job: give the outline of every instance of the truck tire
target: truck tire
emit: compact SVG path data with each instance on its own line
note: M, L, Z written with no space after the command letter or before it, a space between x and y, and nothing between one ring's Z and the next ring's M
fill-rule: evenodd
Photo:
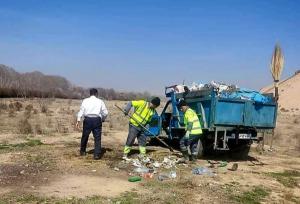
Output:
M248 158L248 155L250 151L251 145L251 143L247 141L243 142L238 143L240 144L233 144L229 145L230 151L230 157L234 158L232 159L244 160Z

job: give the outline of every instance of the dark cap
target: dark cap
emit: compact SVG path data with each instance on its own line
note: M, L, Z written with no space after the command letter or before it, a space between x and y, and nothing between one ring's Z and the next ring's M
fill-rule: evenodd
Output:
M158 97L154 97L151 101L151 103L157 107L160 105L160 98Z
M180 100L178 104L177 105L178 108L181 108L183 106L187 106L187 104L185 100Z

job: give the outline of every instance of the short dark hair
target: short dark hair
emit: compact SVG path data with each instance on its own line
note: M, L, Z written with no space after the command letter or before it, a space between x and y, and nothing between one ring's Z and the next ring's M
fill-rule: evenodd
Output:
M97 96L98 94L98 93L97 89L93 88L91 88L90 91L90 96Z
M158 97L153 97L151 101L152 104L157 107L160 105L160 98Z
M180 100L177 105L178 110L179 109L183 106L187 106L187 102L184 100Z

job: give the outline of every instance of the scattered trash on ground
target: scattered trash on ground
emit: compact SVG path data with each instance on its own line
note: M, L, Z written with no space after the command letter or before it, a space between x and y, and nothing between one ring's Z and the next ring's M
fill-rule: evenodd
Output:
M176 163L177 163L177 159L171 159L170 157L168 158L169 157L164 157L164 159L162 163L163 167L167 169L169 169L173 167L175 167Z
M257 159L255 160L251 160L250 163L252 163L247 165L251 166L250 165L254 166L259 165L261 166L266 165L266 164L262 162Z
M136 167L141 167L142 166L141 162L137 159L133 160L132 161L132 165Z
M176 171L171 171L168 173L163 173L159 174L158 179L158 180L163 181L164 180L173 179L177 177Z
M149 168L145 167L138 167L134 169L134 172L139 173L148 173L149 172Z
M232 171L236 171L238 168L238 163L234 163L231 168L228 168L228 170Z
M129 177L128 180L130 182L135 182L140 181L143 179L139 176L131 176L133 177Z
M154 175L153 173L145 173L141 175L143 176L142 177L146 179L152 179Z
M215 161L207 160L207 162L211 165L208 167L212 168L219 167L225 167L229 164L228 163L227 161Z
M218 166L219 167L226 167L228 163L225 161L223 161L219 163Z
M192 172L194 174L199 175L203 175L214 176L214 174L211 169L210 169L206 167L197 167L193 169Z
M122 166L122 169L127 169L131 179L132 180L145 178L143 179L152 179L157 174L158 181L162 181L176 178L177 174L175 170L180 166L189 167L189 164L178 164L178 158L174 156L165 156L162 161L154 160L152 157L138 156L137 157L129 158L124 159L117 167L113 167L115 171L119 171L119 166ZM228 161L220 161L206 160L211 166L203 167L197 167L192 169L192 174L197 175L215 176L217 171L222 171L227 170L227 168L223 168L228 166ZM235 171L238 169L238 164L234 163L228 170ZM164 170L169 170L169 172L165 173ZM135 181L130 181L133 182Z
M156 161L153 163L153 167L158 168L162 165Z
M168 175L162 174L161 173L158 177L158 180L161 181L169 179Z
M177 175L176 171L172 171L169 173L169 177L172 178L176 178L177 176Z
M175 156L165 156L162 161L155 160L150 157L141 156L137 156L137 157L128 158L124 158L114 169L115 171L119 171L121 167L128 170L128 174L132 176L138 176L144 178L149 179L153 178L155 174L159 173L162 169L171 169L173 170L168 173L162 173L158 174L159 180L163 180L176 178L176 173L177 172L172 169L176 169L178 165L177 162L178 158ZM188 167L188 165L184 165L182 166Z

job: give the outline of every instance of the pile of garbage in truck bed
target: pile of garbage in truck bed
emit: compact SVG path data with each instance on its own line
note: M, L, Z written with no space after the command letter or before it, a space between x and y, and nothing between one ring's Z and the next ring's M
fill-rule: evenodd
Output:
M193 82L190 86L185 85L181 84L175 86L174 90L176 93L180 93L198 91L212 89L216 92L217 96L221 97L222 98L239 99L255 101L257 103L263 103L263 104L272 102L274 101L272 97L264 95L257 91L249 89L243 88L239 88L238 86L234 85L228 85L223 83L219 83L214 81L210 81L212 82L206 84L198 83Z

